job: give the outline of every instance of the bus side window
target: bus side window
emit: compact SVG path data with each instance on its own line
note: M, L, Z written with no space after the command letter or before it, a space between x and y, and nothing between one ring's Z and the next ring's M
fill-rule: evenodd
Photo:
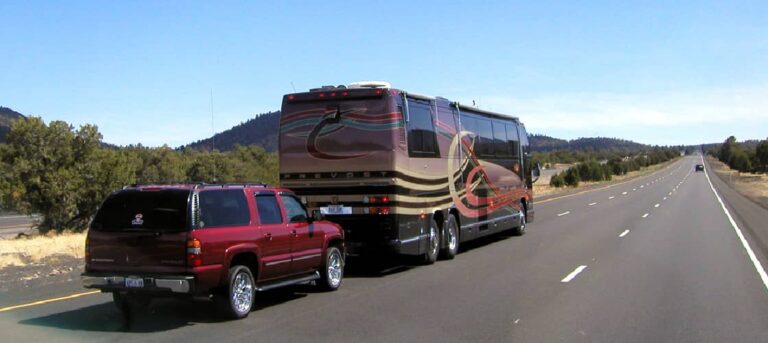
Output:
M508 143L511 153L514 158L519 158L519 144L518 133L516 125L511 125L507 124L506 128Z
M477 155L487 157L494 155L493 132L492 125L490 120L480 119L478 122L478 134L480 137L477 148Z
M452 129L455 129L457 125L455 120L457 119L454 116L455 109L449 108L444 106L438 105L437 108L437 122L443 125Z
M510 154L509 150L509 146L507 142L507 136L505 126L503 122L493 121L493 138L495 154L498 157L508 157Z
M433 116L432 118L431 107L428 102L425 102L409 99L408 107L409 120L407 124L409 157L439 157L439 152L437 144Z

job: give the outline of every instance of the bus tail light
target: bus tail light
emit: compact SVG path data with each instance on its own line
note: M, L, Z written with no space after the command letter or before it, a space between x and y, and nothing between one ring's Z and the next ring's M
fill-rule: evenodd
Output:
M386 195L382 196L363 196L363 202L372 206L364 209L364 213L367 213L373 215L388 215L390 212L390 208L389 206L390 200L389 196Z
M187 247L186 251L187 255L188 266L196 267L202 265L202 245L200 240L194 238L189 240L188 240L186 245Z

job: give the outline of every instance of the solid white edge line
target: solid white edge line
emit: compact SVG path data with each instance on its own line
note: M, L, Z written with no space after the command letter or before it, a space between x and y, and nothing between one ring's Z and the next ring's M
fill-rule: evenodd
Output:
M574 279L575 277L585 269L588 267L586 265L582 265L576 268L576 269L560 281L562 282L560 283L567 283Z
M630 231L628 228L627 230L626 230L619 235L620 238L622 238L627 235Z
M719 195L715 189L711 181L705 168L704 172L711 189L721 206L731 225L735 231L762 281L767 291L768 291L768 277L761 263L757 258L743 234L741 230L736 223ZM704 164L703 156L701 157L702 164Z
M558 217L563 216L571 213L569 212L571 211L568 211L561 213L557 215Z

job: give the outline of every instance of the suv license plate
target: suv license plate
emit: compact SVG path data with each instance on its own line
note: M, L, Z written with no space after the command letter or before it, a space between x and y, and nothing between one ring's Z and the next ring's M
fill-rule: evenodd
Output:
M143 288L144 286L144 280L141 278L126 278L125 281L125 286L129 288Z

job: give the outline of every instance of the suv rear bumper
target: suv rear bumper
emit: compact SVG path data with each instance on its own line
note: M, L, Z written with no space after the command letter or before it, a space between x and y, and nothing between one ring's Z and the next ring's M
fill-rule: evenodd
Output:
M195 278L192 276L148 276L126 275L90 274L85 273L81 275L82 283L85 288L92 288L99 289L103 291L129 291L152 292L167 292L188 294L193 293L195 286ZM125 278L135 278L143 280L143 287L126 287Z

